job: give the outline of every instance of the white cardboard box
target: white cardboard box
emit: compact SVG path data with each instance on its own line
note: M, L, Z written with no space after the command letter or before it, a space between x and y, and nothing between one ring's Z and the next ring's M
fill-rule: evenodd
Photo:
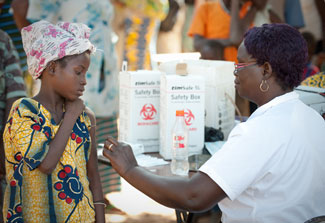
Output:
M172 131L176 117L176 110L184 110L185 114L185 119L189 132L188 147L189 155L201 153L204 145L204 114L205 92L205 81L203 77L195 75L179 76L181 75L168 75L164 74L161 76L160 97L160 153L164 159L171 159L172 145Z
M185 60L181 63L186 63L188 75L198 75L204 77L205 81L205 114L206 112L205 121L205 125L217 129L221 129L226 139L234 126L235 120L235 95L234 80L235 78L233 74L234 68L234 62L211 60ZM169 62L164 62L159 65L159 70L171 74L176 72L176 66L180 61L167 61Z
M136 144L143 144L144 148L144 152L159 152L159 114L160 92L160 77L162 73L157 71L138 70L140 71L124 71L120 72L120 83L119 112L119 141L124 141Z
M325 119L325 98L324 93L325 95L325 89L321 88L305 86L299 85L295 90L299 95L300 100L304 102L307 105L314 109Z

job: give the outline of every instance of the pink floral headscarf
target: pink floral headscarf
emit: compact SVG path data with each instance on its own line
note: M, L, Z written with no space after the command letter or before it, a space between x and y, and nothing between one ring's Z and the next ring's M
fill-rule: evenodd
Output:
M89 40L90 28L84 24L78 23L61 22L55 25L43 20L23 28L21 32L22 34L23 46L27 56L28 70L35 80L40 76L42 72L46 67L49 62L71 55L80 54L88 50L92 53L96 50L93 44Z

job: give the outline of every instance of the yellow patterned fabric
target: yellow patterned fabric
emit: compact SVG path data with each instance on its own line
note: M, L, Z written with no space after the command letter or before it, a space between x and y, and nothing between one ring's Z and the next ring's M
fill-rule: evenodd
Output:
M5 222L95 222L95 215L92 194L89 188L89 184L86 165L90 155L91 144L89 132L91 123L89 118L84 112L80 115L75 124L69 138L65 149L56 167L49 176L41 172L37 168L45 157L49 148L49 144L59 129L60 125L55 123L50 114L42 105L33 99L23 98L15 102L10 113L5 129L4 136L6 160L7 181L8 185L6 189L5 196L3 213Z
M132 71L139 70L151 70L150 45L151 40L154 35L157 22L157 20L153 18L148 17L144 17L138 16L134 14L125 19L125 43L124 56L124 60L128 62L128 70Z
M317 74L316 74L305 79L301 84L301 85L315 87L321 88L325 88L325 72L321 72Z
M168 0L136 0L138 1L130 0L119 0L117 1L126 7L131 10L147 17L157 18L161 20L164 20L167 14L169 9L169 5Z

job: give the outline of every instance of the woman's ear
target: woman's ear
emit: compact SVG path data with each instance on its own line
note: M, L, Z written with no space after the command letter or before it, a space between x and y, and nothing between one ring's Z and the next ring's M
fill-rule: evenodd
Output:
M272 73L272 67L270 63L269 62L265 62L263 66L264 66L263 77L264 81L265 80L269 79L272 75L273 71Z

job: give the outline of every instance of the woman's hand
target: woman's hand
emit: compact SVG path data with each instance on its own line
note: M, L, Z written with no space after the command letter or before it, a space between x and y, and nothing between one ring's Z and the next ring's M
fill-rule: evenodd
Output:
M85 109L85 107L84 103L82 99L79 98L73 101L65 101L65 111L67 116L69 116L74 119L77 119L80 115Z
M120 142L116 141L113 137L107 137L109 138L105 141L104 146L103 155L109 159L111 163L113 168L123 177L125 177L130 169L134 168L134 167L138 166L137 162L135 158L132 150L130 146L127 144Z

